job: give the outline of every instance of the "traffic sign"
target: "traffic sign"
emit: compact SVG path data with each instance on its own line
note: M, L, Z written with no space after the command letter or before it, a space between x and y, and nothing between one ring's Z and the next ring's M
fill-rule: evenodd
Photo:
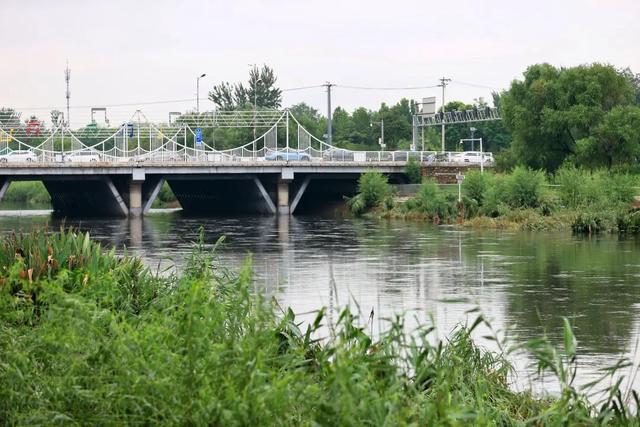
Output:
M195 131L195 138L196 146L202 146L202 140L203 142L202 135L202 129L200 128L196 128Z

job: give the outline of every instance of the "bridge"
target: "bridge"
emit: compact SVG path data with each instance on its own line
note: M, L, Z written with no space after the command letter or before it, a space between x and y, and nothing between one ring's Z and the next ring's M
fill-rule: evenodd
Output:
M240 213L289 214L330 208L356 192L357 178L364 172L374 169L387 174L392 182L405 182L405 165L412 158L424 165L436 165L452 168L453 173L462 166L432 152L420 151L351 151L332 146L310 134L288 110L280 111L252 111L211 112L185 115L172 124L159 125L149 121L140 110L130 120L114 128L91 126L74 130L62 122L48 130L30 125L26 127L0 127L0 200L13 180L41 180L50 194L54 211L64 216L140 216L148 212L164 183L168 183L185 212L195 214ZM222 150L215 149L215 129L252 129L257 136L243 146ZM213 135L202 136L209 129Z

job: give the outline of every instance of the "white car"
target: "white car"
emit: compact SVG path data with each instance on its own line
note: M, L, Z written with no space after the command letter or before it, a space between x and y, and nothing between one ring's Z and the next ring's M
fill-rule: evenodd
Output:
M98 154L89 152L75 152L67 154L63 157L64 162L75 162L79 163L90 162L99 162L100 158Z
M475 151L467 151L469 152L464 152L452 154L451 158L451 162L458 163L469 163L480 164L481 162L485 163L491 163L494 161L492 153L481 152Z
M0 155L0 163L15 162L36 162L38 159L35 153L28 150L15 150L6 154Z

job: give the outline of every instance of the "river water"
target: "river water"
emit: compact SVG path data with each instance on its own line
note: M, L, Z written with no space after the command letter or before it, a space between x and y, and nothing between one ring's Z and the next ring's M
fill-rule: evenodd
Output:
M639 331L640 291L640 240L615 236L577 237L567 233L530 233L495 231L479 231L399 221L380 221L311 217L282 217L187 218L176 212L155 212L142 219L70 220L64 224L78 227L102 242L141 256L153 269L180 268L198 236L198 228L203 225L206 243L212 244L225 235L224 244L218 253L222 263L237 269L251 254L256 286L276 297L282 307L290 306L304 321L314 317L311 312L325 305L335 311L349 303L366 320L373 309L375 320L369 325L375 334L386 326L383 319L407 312L407 327L433 318L440 336L444 337L458 324L473 321L477 313L467 314L477 306L502 336L507 329L513 345L546 334L559 346L562 342L562 317L569 317L578 340L581 383L596 377L598 369L613 363L623 355L634 359ZM61 221L52 219L46 211L36 215L24 212L0 215L0 231L28 230L46 222L52 228L60 227ZM533 384L529 357L516 353L514 362L519 371L527 373L517 379L518 384ZM489 330L483 327L478 334L486 334ZM492 349L492 341L483 344Z

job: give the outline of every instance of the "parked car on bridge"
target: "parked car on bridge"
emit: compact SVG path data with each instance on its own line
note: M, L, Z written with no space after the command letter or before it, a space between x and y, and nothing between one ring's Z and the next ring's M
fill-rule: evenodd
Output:
M16 150L0 155L0 163L15 162L36 162L38 159L36 154L31 151L27 150Z
M89 162L97 162L101 160L98 154L94 152L79 151L77 152L72 152L64 155L63 160L65 162L76 162L80 163Z
M182 160L184 159L184 156L180 156L179 154L172 151L164 150L157 150L146 153L143 153L129 157L129 161L136 162L172 162Z
M467 152L463 152L452 155L451 161L457 163L470 163L479 164L482 162L486 164L495 162L494 161L492 153L473 151L469 151Z
M267 152L265 156L265 160L276 161L311 161L311 157L308 153L304 152L294 151L283 151L273 150Z
M338 148L330 148L323 151L322 156L324 160L335 161L352 161L354 157L352 151L346 149Z

